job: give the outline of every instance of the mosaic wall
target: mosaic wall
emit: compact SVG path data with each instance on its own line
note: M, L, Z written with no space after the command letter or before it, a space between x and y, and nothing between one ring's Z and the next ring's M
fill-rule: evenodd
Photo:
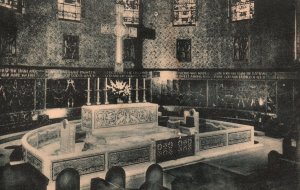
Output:
M151 146L147 146L143 147L120 151L112 152L108 153L108 168L110 168L114 166L118 166L122 167L130 165L142 163L146 162L150 162L151 158Z
M105 170L105 155L103 154L98 154L100 155L96 155L87 157L82 157L75 159L65 160L57 161L52 163L52 179L55 180L56 180L57 175L64 169L69 168L73 168L77 171L78 171L80 175L103 171Z
M146 27L154 28L156 32L156 40L144 40L143 57L143 66L146 68L186 68L190 69L207 68L271 68L275 66L281 66L285 67L292 64L293 58L293 34L288 31L293 31L293 18L292 7L292 1L286 2L276 2L268 0L262 0L255 3L255 19L232 22L230 20L230 13L228 3L231 1L217 0L213 1L209 0L197 0L196 26L174 27L172 23L172 5L173 1L149 1L143 3L144 9L143 20ZM234 60L234 36L243 35L249 36L249 60ZM181 62L176 57L176 39L191 39L191 62Z

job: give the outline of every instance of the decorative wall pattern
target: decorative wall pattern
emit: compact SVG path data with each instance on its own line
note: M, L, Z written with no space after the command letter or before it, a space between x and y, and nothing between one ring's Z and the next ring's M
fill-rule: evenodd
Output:
M251 131L249 130L250 131L245 131L230 133L228 133L228 145L231 145L240 143L249 142L251 139Z
M80 175L83 175L96 172L104 171L105 169L105 155L103 154L98 154L100 155L96 155L87 157L83 157L67 160L62 160L56 161L52 163L52 179L55 180L56 180L57 175L64 169L69 168L73 168L77 171L78 171Z
M226 142L227 142L226 138L227 134L221 134L219 135L210 136L204 137L200 137L199 140L199 150L205 150L218 147L226 146Z
M42 170L42 161L34 156L33 156L28 150L26 154L27 156L27 162L28 162L37 169L41 172Z
M120 151L112 152L108 153L108 168L110 168L114 166L118 166L122 167L135 164L147 162L150 162L151 156L151 146L147 146L143 147Z
M195 137L193 136L186 136L179 138L180 137L164 140L156 141L156 161L157 163L166 161L173 160L188 156L191 156L195 154Z
M288 31L293 31L293 16L289 10L293 9L292 1L286 2L271 2L267 0L262 0L255 5L255 17L251 20L244 20L241 22L229 22L231 18L230 6L227 1L221 0L216 0L212 1L206 0L197 0L196 3L198 8L196 12L196 19L195 26L174 27L172 17L172 6L174 1L163 1L147 2L143 4L143 22L145 26L154 28L156 32L156 38L153 40L145 40L143 44L143 66L146 68L162 68L166 69L175 68L197 69L202 68L206 69L217 68L260 68L287 67L292 65L293 59L293 35ZM246 63L243 61L234 61L234 49L233 36L242 33L246 33L251 37L248 45L250 61ZM176 39L191 39L192 43L191 62L186 63L180 62L176 59ZM245 14L240 9L238 14ZM276 14L276 19L273 18Z
M134 125L141 124L152 123L157 121L157 111L155 106L153 107L132 107L128 108L100 110L95 112L95 128L109 127L122 126Z

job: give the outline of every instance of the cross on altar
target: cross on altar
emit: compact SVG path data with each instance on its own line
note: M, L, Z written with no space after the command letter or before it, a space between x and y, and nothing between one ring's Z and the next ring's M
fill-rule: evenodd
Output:
M101 33L105 34L109 34L114 33L116 37L116 43L115 66L114 68L115 72L123 72L124 68L123 63L123 38L126 37L130 37L137 38L137 28L133 27L126 27L123 22L124 5L120 3L115 4L116 18L116 24L114 27L110 25L106 24L102 24L101 27Z

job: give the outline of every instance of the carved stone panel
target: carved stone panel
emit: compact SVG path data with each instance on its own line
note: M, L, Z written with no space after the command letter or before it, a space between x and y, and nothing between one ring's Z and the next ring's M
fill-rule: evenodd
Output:
M157 112L156 107L129 107L127 108L115 109L99 110L95 112L95 128L111 127L120 126L124 126L142 124L152 123L157 121Z
M81 114L82 122L82 127L85 128L90 128L91 130L92 126L92 111L87 109L82 108L82 116Z
M146 145L148 146L132 149L119 151L111 152L108 155L108 167L110 168L113 166L119 166L121 167L136 164L147 162L150 162L151 156L151 147L150 145Z
M156 141L156 161L157 163L176 159L194 155L195 153L195 137L193 136L187 136L185 137L178 137L165 140Z
M55 180L56 180L57 175L64 169L69 168L73 168L78 171L80 175L83 175L97 172L104 171L105 169L105 155L103 154L99 154L97 155L93 155L85 157L75 158L67 160L62 160L56 161L52 163L52 179Z
M228 136L228 145L232 145L235 144L247 142L251 141L251 131L249 130L245 131L244 131L229 133Z
M42 161L33 155L28 151L27 152L27 162L29 163L41 172L42 172Z
M226 134L219 134L221 135L217 135L201 137L199 139L199 150L204 150L214 148L225 146L226 146Z

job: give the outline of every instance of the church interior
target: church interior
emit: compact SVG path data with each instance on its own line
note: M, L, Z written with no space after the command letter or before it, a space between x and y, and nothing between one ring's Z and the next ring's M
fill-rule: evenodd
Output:
M83 0L0 0L0 190L105 190L117 189L148 190L216 190L220 189L241 190L273 190L300 189L300 2L295 0Z

